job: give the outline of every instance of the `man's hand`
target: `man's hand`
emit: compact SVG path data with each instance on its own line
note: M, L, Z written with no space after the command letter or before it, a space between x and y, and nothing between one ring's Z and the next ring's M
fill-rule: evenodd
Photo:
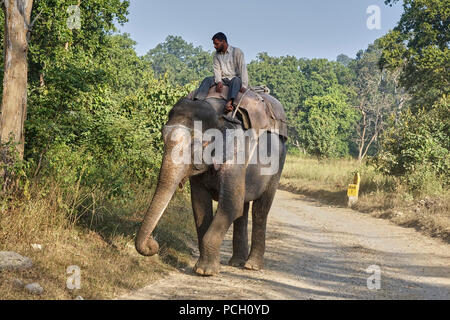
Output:
M230 101L232 100L228 101L225 107L225 113L232 112L234 110L234 106L232 105L232 101Z
M216 85L216 92L221 93L222 93L223 88L223 84L224 83L220 82Z
M241 87L240 91L241 93L245 93L246 90L248 90L244 87Z

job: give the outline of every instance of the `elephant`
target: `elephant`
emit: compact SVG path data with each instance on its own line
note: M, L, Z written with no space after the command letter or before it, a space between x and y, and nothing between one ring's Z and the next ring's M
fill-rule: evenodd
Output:
M180 183L184 183L189 179L191 191L191 199L197 233L200 256L193 270L197 275L210 276L220 273L220 248L229 227L233 224L232 256L228 265L253 270L263 269L263 259L265 248L267 219L279 182L286 156L286 139L278 134L267 131L264 134L272 155L278 162L278 166L272 174L261 174L264 165L259 162L257 153L248 152L245 163L238 163L223 161L219 164L194 161L180 162L173 159L174 149L182 145L192 150L196 139L184 139L182 132L195 136L195 123L201 123L201 133L216 129L223 132L232 128L240 127L237 120L231 121L224 114L225 102L217 99L193 100L183 97L170 110L168 120L161 131L164 141L164 152L156 189L151 202L135 239L136 250L142 255L149 256L156 254L160 247L152 235L153 231ZM248 242L248 214L250 201L252 204L252 230L250 254ZM249 142L241 146L233 146L233 155L239 152L238 148L249 151ZM201 147L204 151L209 146L202 138ZM213 200L218 202L216 213L213 214Z

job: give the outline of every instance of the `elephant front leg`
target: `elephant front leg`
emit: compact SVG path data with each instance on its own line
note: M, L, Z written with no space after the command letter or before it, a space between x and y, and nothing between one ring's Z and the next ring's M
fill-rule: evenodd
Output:
M222 172L222 177L217 211L210 226L204 236L201 244L200 257L194 269L197 274L209 276L217 274L220 269L220 248L226 233L234 220L242 216L244 207L244 203L245 187L244 183L245 175L235 167L228 172Z
M208 190L204 186L201 182L199 177L194 176L190 178L191 192L191 199L198 239L198 245L201 257L202 255L202 246L203 238L212 223L213 217L212 198Z
M237 219L233 223L233 254L229 262L229 266L239 267L243 267L248 257L248 230L247 228L248 224L248 220L249 202L244 203L243 216Z
M220 269L220 248L225 235L233 220L224 212L218 209L216 214L210 227L206 233L201 244L200 257L194 268L194 272L200 275L209 276L219 273Z

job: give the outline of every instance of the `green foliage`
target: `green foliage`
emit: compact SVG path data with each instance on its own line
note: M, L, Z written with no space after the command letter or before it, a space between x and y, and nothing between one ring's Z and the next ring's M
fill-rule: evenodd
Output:
M0 172L2 178L0 182L0 195L6 198L12 194L21 191L24 195L28 196L28 189L29 185L28 174L32 162L23 160L20 155L17 148L17 143L11 134L9 141L0 144Z
M162 144L160 131L167 118L168 112L177 100L188 93L193 87L174 87L166 79L158 80L154 79L148 64L137 56L127 35L113 35L106 42L111 50L104 50L110 59L100 55L92 61L79 53L75 59L68 59L52 65L53 69L47 68L46 85L35 89L30 97L30 108L29 119L26 123L27 135L27 156L36 159L43 158L43 175L52 175L60 184L69 186L82 177L81 185L100 186L106 188L114 195L125 194L132 185L153 180L157 177L162 150Z
M255 85L266 84L270 89L272 94L280 100L285 106L287 110L292 109L301 103L299 95L301 84L304 78L300 70L300 61L294 57L289 56L283 57L272 57L265 53L260 53L256 61L252 61L248 66L250 85Z
M423 107L429 109L444 94L448 95L450 86L450 51L449 47L450 35L450 7L448 1L438 0L403 0L404 12L397 26L380 40L383 50L383 54L380 63L383 67L394 68L402 68L401 83L413 97L413 106L419 109ZM387 0L385 4L392 4L398 0Z
M121 23L126 21L128 1L89 0L81 2L81 29L70 30L67 25L67 7L74 4L70 1L47 1L38 1L33 9L34 15L40 13L32 32L29 54L29 94L27 119L25 123L26 137L25 158L32 166L29 170L31 176L38 175L42 180L51 179L70 193L82 186L103 189L110 196L130 196L134 185L152 182L157 177L162 148L160 130L170 108L182 96L187 94L191 87L179 87L171 85L167 79L155 80L150 63L137 55L134 49L135 43L128 35L110 34L115 30L114 21Z
M449 103L449 79L450 51L448 45L450 38L449 22L450 16L450 8L447 1L437 0L403 0L404 12L396 28L380 39L379 43L383 49L380 65L392 69L400 69L400 84L404 86L411 97L408 109L397 116L395 123L384 135L381 142L381 151L374 160L379 170L386 174L400 176L407 184L412 192L417 194L426 193L437 193L449 185L450 152ZM388 0L384 2L391 5L400 0Z
M336 61L346 67L351 63L353 59L344 54L341 54L337 56Z
M415 114L408 110L403 115L397 125L386 131L381 142L382 150L374 160L379 170L389 175L404 176L412 190L420 190L422 185L430 185L429 181L434 181L434 185L448 186L450 183L450 105L448 97L444 97L438 102L434 104L431 111L420 110Z
M306 151L310 154L319 157L338 157L348 155L348 143L352 128L357 119L358 115L355 109L347 104L348 97L343 93L335 89L322 96L315 96L305 101L305 106L302 110L303 117L298 121L302 124L299 137L302 144L306 147Z
M105 47L99 58L95 60L107 76L108 85L113 89L117 99L122 99L135 92L136 89L144 86L151 82L154 76L152 70L151 64L142 58L137 56L135 49L136 42L130 38L130 34L117 34L109 36L105 39Z
M68 6L77 4L73 1L40 0L33 5L32 20L36 19L31 34L29 45L29 90L27 118L25 122L25 162L28 168L21 170L29 177L37 176L44 186L51 180L72 193L84 186L103 190L110 196L130 197L134 185L154 182L157 176L163 146L160 132L169 110L177 100L193 89L192 85L181 87L170 82L170 75L159 80L155 79L151 64L148 60L137 56L134 47L136 43L126 34L112 34L116 30L115 23L122 24L127 21L126 17L129 1L115 0L88 0L80 2L81 28L71 30L67 23L69 17ZM208 54L201 57L192 55L197 64L191 61L189 67L201 68L202 62L205 66ZM201 55L201 48L193 48L193 53ZM0 12L0 21L4 22L3 12ZM169 50L176 50L173 44ZM3 41L3 30L0 35Z
M329 94L336 94L346 103L355 98L351 86L354 75L350 69L337 62L331 62L324 59L298 59L292 56L280 57L272 57L265 53L260 53L257 60L251 62L248 66L249 77L251 85L265 84L270 88L273 95L283 103L287 112L290 148L293 144L299 149L311 152L316 155L324 156L328 154L336 156L349 149L341 145L333 147L331 141L318 141L319 137L339 136L338 141L344 136L348 136L349 132L344 134L342 130L351 130L351 128L342 125L340 117L341 113L332 111L327 114L318 114L318 109L310 106L303 107L309 99L322 97L329 98ZM319 126L315 128L306 122L313 121ZM327 121L334 122L328 127ZM325 106L323 110L329 110ZM317 103L310 100L312 104ZM348 121L344 118L343 122Z
M54 63L69 59L73 59L82 55L91 60L108 48L107 42L111 32L116 31L115 22L122 24L127 21L126 17L129 1L117 0L84 0L80 2L81 29L69 29L67 22L69 18L68 7L77 3L71 0L40 0L33 3L32 20L37 17L31 33L28 56L29 70L29 83L33 86L38 86L43 75L45 81L47 73L53 68Z
M188 43L179 36L168 36L163 43L158 44L155 48L150 50L144 57L145 60L150 62L156 75L161 76L166 74L172 84L176 84L185 85L194 81L200 81L213 74L212 61L213 54L208 51L204 51L201 46L195 48L192 43Z

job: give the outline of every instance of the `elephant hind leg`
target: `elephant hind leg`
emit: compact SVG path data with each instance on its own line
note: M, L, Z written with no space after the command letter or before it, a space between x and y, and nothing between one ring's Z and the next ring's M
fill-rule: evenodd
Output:
M253 270L261 270L263 267L263 258L265 251L266 229L267 219L276 191L276 187L268 190L258 199L253 202L252 209L252 234L251 249L249 257L244 266L246 269Z
M243 267L248 257L248 230L247 228L248 224L248 220L249 202L245 202L243 210L243 215L237 219L233 223L233 253L231 258L228 263L230 266L239 267Z

